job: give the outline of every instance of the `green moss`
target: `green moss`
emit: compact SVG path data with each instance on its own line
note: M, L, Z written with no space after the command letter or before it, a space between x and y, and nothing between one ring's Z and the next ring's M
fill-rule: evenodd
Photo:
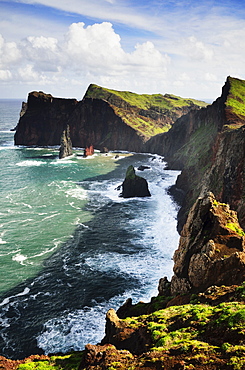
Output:
M134 179L136 176L135 171L133 165L131 165L127 168L126 175L126 179Z
M234 366L233 367L233 369L236 370L240 370L244 369L245 362L245 358L243 356L243 358L235 356L231 357L231 358L227 364L228 365Z
M45 370L58 369L60 368L54 365L49 363L49 361L35 361L37 362L33 362L22 364L21 363L18 367L18 370Z
M19 365L17 369L18 370L56 370L54 369L61 370L77 370L82 358L83 352L75 352L70 354L58 356L51 356L49 360L45 359L46 360L35 360L31 361L27 360L27 362Z
M245 299L245 282L243 282L239 287L238 286L236 290L237 292L239 297L243 299Z
M236 232L237 234L241 236L245 236L245 233L237 223L230 223L232 222L226 224L227 229L228 228L231 229L231 230Z

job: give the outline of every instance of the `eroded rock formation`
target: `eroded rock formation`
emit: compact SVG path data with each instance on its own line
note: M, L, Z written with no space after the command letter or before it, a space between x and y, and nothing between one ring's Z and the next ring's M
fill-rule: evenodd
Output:
M231 210L227 204L217 202L212 192L205 195L197 199L190 211L186 222L182 230L178 249L174 253L174 275L171 281L171 294L176 295L189 292L200 292L213 285L226 285L239 284L245 280L245 234L241 228L238 221L236 212Z
M87 146L84 150L84 157L87 158L85 157L90 156L94 154L94 149L93 145L89 145L91 146Z
M65 129L63 131L61 137L61 143L59 151L59 158L61 159L66 157L72 155L72 144L70 136L70 129L68 124Z
M127 170L125 179L123 182L122 187L122 191L121 196L125 198L136 197L146 197L151 196L146 179L136 175L135 171L133 165L129 166Z

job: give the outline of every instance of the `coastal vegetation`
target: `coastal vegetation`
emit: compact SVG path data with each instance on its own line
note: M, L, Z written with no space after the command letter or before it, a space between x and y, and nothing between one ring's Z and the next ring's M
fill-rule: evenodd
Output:
M93 84L91 84L86 92L85 97L101 99L104 99L108 101L113 100L113 96L118 97L124 100L129 104L133 106L137 107L141 109L150 109L155 110L159 112L163 112L167 110L171 110L174 108L187 106L192 105L196 105L202 107L206 107L207 103L199 100L188 98L184 98L170 94L164 94L166 95L158 94L139 94L127 91L120 91L109 89Z
M166 155L170 168L175 166L183 170L177 181L177 189L183 191L185 198L179 216L183 215L182 234L179 248L175 253L175 290L172 281L169 295L153 297L149 303L130 304L107 316L106 336L100 345L87 345L83 352L70 354L66 356L43 356L11 363L9 369L28 370L48 370L52 368L70 370L77 368L82 370L193 369L197 370L206 369L212 370L221 369L241 370L245 368L245 281L245 233L243 229L245 223L244 202L245 186L244 161L245 81L228 77L221 96L213 105L200 110L204 106L199 102L170 95L141 95L107 89L91 84L84 98L105 100L113 110L124 122L146 138L161 132L169 132L158 137L157 153ZM176 121L179 109L188 106L198 106L197 110L182 117ZM174 116L175 124L170 120L162 121L161 114L170 117ZM201 199L200 194L206 191L215 193ZM133 177L132 168L127 175ZM239 211L237 217L233 209ZM226 203L231 204L231 210Z
M187 99L170 94L161 95L163 94L138 94L127 91L120 91L108 89L91 83L85 95L85 98L102 99L110 103L118 116L121 117L126 124L133 128L141 134L148 138L167 131L170 129L173 123L181 114L181 109L185 114L191 109L197 109L208 106L205 102L193 99Z
M117 349L114 344L107 344L103 346L92 346L94 356L89 357L86 366L81 365L88 354L84 351L49 356L37 355L20 361L0 360L2 368L15 370L74 370L78 369L85 370L106 370L167 369L191 369L221 369L242 370L245 366L245 345L244 341L245 329L245 283L238 286L225 286L209 288L205 292L194 295L182 295L181 300L189 303L177 305L172 305L173 297L156 297L149 303L139 303L134 306L135 317L131 315L124 319L119 320L121 327L116 334L121 337L121 349ZM132 342L141 342L141 351L134 352ZM160 307L154 311L157 299ZM101 357L95 352L97 347ZM137 316L137 311L142 313ZM153 312L147 314L149 310Z
M228 80L230 84L230 90L227 98L226 105L227 107L231 108L232 112L238 116L238 117L243 118L245 117L245 81L243 80L238 79L230 77L228 77Z

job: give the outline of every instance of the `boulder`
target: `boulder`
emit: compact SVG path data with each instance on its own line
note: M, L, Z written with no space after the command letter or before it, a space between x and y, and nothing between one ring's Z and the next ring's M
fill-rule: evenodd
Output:
M70 129L68 124L65 129L63 131L61 137L61 143L59 151L59 158L61 159L66 157L72 155L72 144L70 136Z
M138 167L138 170L143 171L146 169L150 169L150 167L149 166L141 165Z
M241 284L245 279L245 234L239 224L236 212L230 209L229 205L217 201L212 193L208 192L203 197L199 197L191 209L186 222L182 230L178 249L174 252L174 275L171 281L171 294L174 295L191 292L193 293L202 292L211 286L215 285L219 286L224 285Z
M130 165L127 170L125 179L123 182L122 187L122 191L121 195L123 198L138 197L147 197L151 196L151 195L148 188L148 185L147 180L135 174L134 166Z

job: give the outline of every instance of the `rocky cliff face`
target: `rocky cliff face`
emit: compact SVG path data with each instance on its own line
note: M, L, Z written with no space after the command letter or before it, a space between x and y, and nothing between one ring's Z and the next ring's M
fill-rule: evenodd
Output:
M105 89L95 85L90 85L83 100L78 102L74 99L64 99L56 98L42 92L33 92L29 94L27 105L23 111L16 129L15 144L20 145L38 145L42 146L59 145L61 134L68 123L72 142L74 147L84 147L92 145L97 149L102 149L106 147L112 150L142 151L144 143L152 136L169 129L177 118L193 109L200 109L205 103L189 99L184 99L170 95L165 96L159 95L142 95Z
M244 108L245 100L245 82L234 78L228 77L226 82L222 90L222 95L212 105L197 111L193 111L177 120L173 126L167 133L155 136L146 143L146 152L151 148L151 152L155 152L165 156L168 162L170 168L182 170L175 187L184 193L184 200L179 215L179 231L183 227L189 210L199 195L204 194L207 190L212 191L219 201L230 204L232 208L238 211L239 220L244 228L245 226L245 213L244 209L245 191L245 168L244 164L245 150L245 112Z
M245 234L241 228L238 221L236 212L231 210L227 204L217 202L213 194L208 192L203 198L198 198L188 215L187 221L182 229L179 246L174 255L174 275L171 281L171 294L175 295L190 292L201 292L213 285L229 285L242 283L245 279Z
M28 97L27 107L23 111L16 129L15 138L15 145L38 146L43 146L60 145L60 141L62 133L67 124L68 119L78 102L74 99L65 99L55 98L42 92L31 92Z
M102 150L105 146L111 150L141 151L144 140L144 136L139 134L137 131L125 123L121 117L119 117L111 105L107 102L100 99L85 98L77 104L76 108L69 117L69 123L71 131L71 137L74 147L84 147L92 145L97 149Z

